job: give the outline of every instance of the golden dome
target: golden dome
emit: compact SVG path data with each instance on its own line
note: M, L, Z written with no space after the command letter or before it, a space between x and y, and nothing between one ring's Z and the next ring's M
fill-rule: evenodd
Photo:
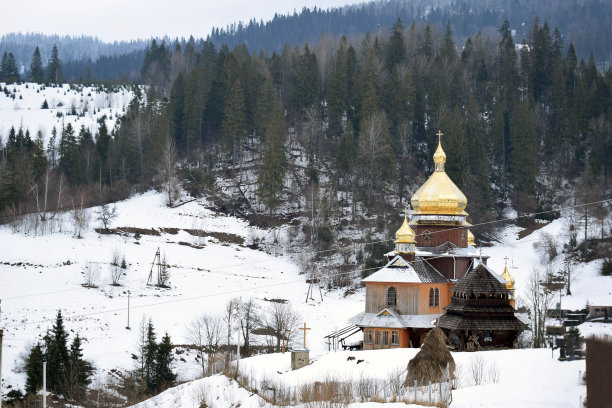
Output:
M444 165L446 161L446 155L443 149L442 148L440 140L437 148L433 156L436 170L438 170L438 167L441 167L441 171L445 170L444 169Z
M403 224L397 231L395 235L396 238L395 243L398 244L414 244L416 241L416 235L410 226L405 215Z
M475 246L476 246L475 241L475 237L472 232L468 229L467 232L467 241L468 245Z
M515 286L515 280L509 272L507 265L507 259L506 262L504 271L501 276L506 282L506 288L509 290L514 290Z
M411 199L411 204L414 210L414 214L433 214L456 215L467 215L464 210L467 205L467 198L448 176L444 170L444 165L447 158L440 141L434 155L435 170L429 178L415 193ZM439 131L438 136L443 135Z

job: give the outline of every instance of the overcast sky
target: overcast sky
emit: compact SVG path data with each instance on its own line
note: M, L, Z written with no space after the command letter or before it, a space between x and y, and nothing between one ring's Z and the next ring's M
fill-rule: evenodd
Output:
M0 35L12 32L41 32L47 34L89 35L96 36L105 41L125 40L155 36L186 37L204 37L209 34L212 27L224 27L232 22L247 21L253 18L266 21L273 17L274 13L285 14L295 10L299 11L305 6L311 8L315 6L325 9L359 2L359 0L223 0L29 0L16 0L14 1L2 1L2 22L0 26Z

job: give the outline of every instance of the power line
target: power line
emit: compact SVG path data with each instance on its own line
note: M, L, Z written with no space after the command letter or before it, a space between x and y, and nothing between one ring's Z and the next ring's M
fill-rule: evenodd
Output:
M537 212L525 214L515 217L489 221L470 225L475 227L497 223L513 221L522 218L532 217L538 215L556 212L562 210L578 208L612 201L612 198L598 201L563 207L551 210ZM257 261L252 261L222 266L210 269L198 270L195 267L193 271L180 273L178 274L174 273L173 276L185 276L192 273L208 271L208 272L219 271L226 269L275 261L278 259L264 259ZM70 292L81 290L81 288L70 289L36 293L5 298L2 300L11 300L37 296ZM378 243L392 242L395 239L387 239L385 240L377 240L359 244L363 245L372 245ZM431 232L431 234L439 233L465 228L463 225L456 227L452 227L442 230ZM312 251L313 255L336 251L336 249L330 249L326 250ZM532 240L522 241L520 243L531 242ZM135 279L130 282L138 282ZM417 234L418 237L424 234ZM436 258L427 258L431 260ZM336 275L327 275L331 277ZM378 269L378 267L370 269Z
M283 282L260 286L255 286L247 288L204 295L180 299L176 299L141 305L131 306L131 309L138 309L160 305L177 303L200 299L249 291L255 289L260 289L273 287L302 282L303 279ZM86 318L98 315L126 311L128 308L120 308L95 312L66 316L65 319L71 319ZM362 269L356 271L342 272L326 275L329 277L335 277L349 274L353 274L382 268L379 266L375 267ZM50 318L39 321L20 323L5 326L6 328L26 326L27 325L53 322ZM580 207L612 201L612 198L600 201L573 206L566 207L564 209ZM239 266L252 265L253 262L218 267L217 270L226 268ZM42 294L50 294L74 291L79 289L66 290L47 292ZM490 224L494 222L499 222L508 221L509 219L486 222L477 225ZM441 254L440 256L428 257L427 260L442 258L447 257ZM410 264L418 262L423 262L423 260L405 261ZM548 211L530 214L540 214L558 210ZM374 242L386 242L391 240L373 241ZM273 260L263 260L259 262L268 262ZM36 296L34 295L24 295L23 297ZM454 227L446 230L451 230L458 229ZM16 299L21 297L12 297L11 299ZM520 218L516 216L514 219ZM323 251L315 251L315 253Z

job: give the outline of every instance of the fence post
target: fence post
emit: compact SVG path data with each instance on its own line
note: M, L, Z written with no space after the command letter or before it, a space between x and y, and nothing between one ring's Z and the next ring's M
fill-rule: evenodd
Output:
M578 385L582 384L581 383L581 370L579 370L578 373Z
M431 379L428 384L428 402L431 403L431 392L432 394L431 385Z
M417 380L414 380L414 401L416 404L417 398Z

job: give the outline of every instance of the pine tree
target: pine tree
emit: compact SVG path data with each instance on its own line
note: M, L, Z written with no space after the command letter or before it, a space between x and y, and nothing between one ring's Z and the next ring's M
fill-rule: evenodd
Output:
M32 167L34 174L34 179L37 180L41 178L45 172L48 165L48 161L45 154L43 138L42 132L39 130L37 133L37 137L33 144L31 155Z
M171 121L171 133L176 145L180 151L187 151L187 142L184 140L183 127L185 104L185 81L182 72L179 72L172 86L170 97L170 102L169 106Z
M143 373L142 372L144 385L147 390L151 391L155 389L157 384L155 383L156 371L156 366L157 349L156 336L153 325L152 320L149 320L146 330L146 335L144 348L143 352L144 356Z
M48 332L44 338L46 350L47 362L47 385L49 389L59 392L61 392L61 382L66 370L66 365L69 360L69 352L67 342L68 337L64 325L61 310L58 310L55 323L50 332Z
M91 381L90 378L93 371L93 366L88 362L83 359L81 340L80 336L77 334L70 345L69 359L66 365L66 372L64 376L62 385L63 393L69 400L80 401L85 395L88 385Z
M500 29L502 39L498 45L499 53L499 77L498 81L500 90L499 91L502 103L507 107L511 107L517 99L519 81L519 77L517 67L517 57L508 20L505 20Z
M30 81L40 84L44 81L44 70L42 65L42 61L40 53L38 46L35 49L30 66Z
M24 368L26 375L26 383L25 388L26 394L34 394L38 392L42 386L42 370L44 353L41 344L38 343L31 348L25 361Z
M272 115L271 121L267 128L261 166L258 175L258 195L263 204L268 208L271 214L280 203L284 187L285 172L287 167L286 151L285 150L286 130L281 111L276 109Z
M347 40L343 38L341 42L332 62L332 68L329 77L326 94L328 121L329 123L327 131L328 138L336 138L342 134L342 120L347 108L348 89L347 60L345 45Z
M5 51L3 54L2 59L0 63L0 81L5 82L8 84L18 82L20 78L14 55Z
M510 165L513 183L516 194L515 198L517 205L521 205L523 209L529 204L527 197L535 195L536 179L538 172L538 166L537 157L539 141L537 132L535 126L535 119L531 110L528 101L517 103L515 110L511 113L510 122L510 142L511 146L510 161Z
M398 18L392 29L387 54L387 66L389 70L392 70L394 65L404 63L406 59L406 49L405 45L403 31L404 33L404 28L400 19Z
M232 86L224 108L222 127L222 141L225 151L230 153L232 160L235 162L239 155L243 141L246 137L246 117L244 95L240 80L237 79Z
M157 346L155 360L155 377L153 382L156 389L164 389L172 385L176 379L176 375L172 370L171 366L172 360L172 352L173 346L170 337L166 331L166 333Z
M64 83L64 79L62 71L62 65L58 53L57 45L54 45L47 67L46 83L59 84Z

